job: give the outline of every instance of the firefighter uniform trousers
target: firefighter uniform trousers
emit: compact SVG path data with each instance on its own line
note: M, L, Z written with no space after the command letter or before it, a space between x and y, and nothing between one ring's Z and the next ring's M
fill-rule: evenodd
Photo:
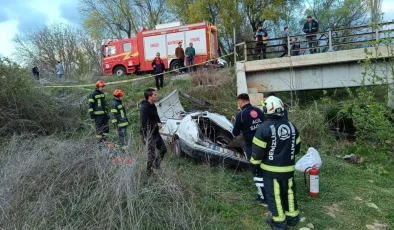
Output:
M107 141L107 137L109 132L109 126L108 124L109 120L109 116L107 115L95 115L96 133L96 137L98 141L98 142Z
M298 208L296 197L296 185L293 177L284 179L280 178L264 177L264 182L266 193L266 199L268 207L272 214L273 224L274 229L279 229L283 230L287 229L286 225L293 225L297 222L299 213Z
M127 148L128 144L127 132L126 127L120 127L120 129L119 127L117 131L118 133L118 142L120 145L122 150L125 150Z

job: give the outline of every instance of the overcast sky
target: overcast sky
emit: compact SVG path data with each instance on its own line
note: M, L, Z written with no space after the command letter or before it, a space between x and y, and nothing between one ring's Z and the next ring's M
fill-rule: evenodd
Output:
M0 56L10 56L14 51L14 47L12 39L17 33L24 32L37 27L57 21L76 25L80 25L80 18L77 10L78 4L78 0L0 0ZM394 0L383 0L383 4L382 8L385 15L385 20L394 20Z

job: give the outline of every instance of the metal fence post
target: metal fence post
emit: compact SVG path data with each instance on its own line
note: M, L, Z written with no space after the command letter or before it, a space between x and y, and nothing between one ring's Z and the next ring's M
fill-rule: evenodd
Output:
M290 37L287 33L287 42L288 52L288 56L291 56L291 46L290 41Z
M333 51L332 42L332 33L331 29L327 32L329 32L329 52L332 52Z
M236 52L237 50L236 43L236 31L234 26L233 28L233 37L234 51L234 67L236 64L236 54L237 56Z
M244 46L244 59L246 63L247 60L247 45L245 41Z

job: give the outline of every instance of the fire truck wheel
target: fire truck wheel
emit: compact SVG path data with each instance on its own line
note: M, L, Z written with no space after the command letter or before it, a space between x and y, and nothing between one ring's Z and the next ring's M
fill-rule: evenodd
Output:
M118 76L122 76L126 74L126 71L124 67L118 67L114 70L114 74Z
M170 70L174 70L179 68L179 65L178 60L174 60L176 61L172 61L170 65Z

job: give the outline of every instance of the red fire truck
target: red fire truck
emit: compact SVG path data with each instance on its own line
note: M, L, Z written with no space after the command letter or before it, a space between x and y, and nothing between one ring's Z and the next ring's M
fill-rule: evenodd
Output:
M191 41L196 52L194 63L197 64L203 63L209 60L218 60L218 40L216 27L207 23L199 23L187 25L176 25L172 24L157 25L155 30L142 30L138 32L137 37L114 41L110 41L103 45L102 50L102 70L104 75L111 75L115 74L119 76L126 74L148 72L153 70L151 65L152 61L155 57L158 51L165 64L166 69L173 70L179 68L179 62L175 55L175 50L178 45L178 42L182 42L184 51ZM225 60L219 60L220 64L226 65Z

